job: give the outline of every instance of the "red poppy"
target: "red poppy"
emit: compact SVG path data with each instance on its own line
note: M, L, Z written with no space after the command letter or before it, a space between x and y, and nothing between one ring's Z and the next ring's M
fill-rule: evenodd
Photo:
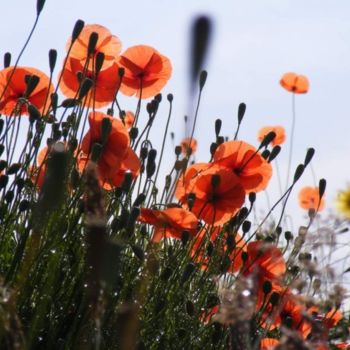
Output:
M262 128L261 128L258 133L258 138L257 136L258 141L262 142L264 139L266 135L273 131L276 135L272 142L271 141L272 146L280 145L280 144L284 143L286 137L285 133L285 129L281 126L267 126Z
M155 229L152 240L154 242L160 242L161 239L166 237L170 238L181 239L183 231L188 231L193 238L197 231L198 221L197 217L192 213L188 211L181 208L170 208L163 210L156 210L141 208L141 214L138 219L140 221L154 226Z
M268 163L254 147L242 141L229 141L220 145L214 153L214 162L230 169L239 177L241 185L242 185L246 192L257 192L266 188L272 175L272 167L270 163Z
M75 98L77 95L81 86L81 82L86 78L92 79L93 85L83 100L85 106L99 108L106 106L113 101L119 85L120 79L118 73L118 67L116 63L114 63L105 69L100 71L97 75L91 70L86 70L83 65L78 59L70 58L67 62L62 73L62 79L60 85L60 89L65 96L69 98ZM81 75L81 80L77 79L79 74Z
M257 241L253 242L250 242L247 246L248 259L246 263L243 267L243 274L247 276L252 273L257 274L259 280L261 281L267 279L271 281L275 281L285 273L286 269L286 264L283 257L281 250L272 244L261 241Z
M306 186L308 187L303 187L299 192L298 196L299 202L300 207L307 210L312 209L320 211L324 209L325 204L324 195L320 200L318 187L314 187Z
M280 344L280 343L277 339L271 338L263 338L260 343L260 350L273 350L275 347L276 346Z
M37 69L29 67L9 67L0 71L0 96L2 96L0 102L0 113L7 115L28 115L27 103L34 105L43 115L47 111L44 111L46 99L50 94L54 92L54 88L49 79L44 73ZM39 78L39 82L29 96L25 96L27 88L26 80L28 81L32 75Z
M282 76L282 77L280 81L281 86L287 90L288 91L299 94L307 93L309 89L309 83L308 79L304 76L302 75L298 75L294 73L287 73Z
M192 184L190 184L191 190L196 196L193 207L191 209L197 216L200 219L211 225L218 226L223 224L233 217L244 203L245 195L244 189L241 185L238 177L228 169L217 166L212 166L201 173L192 180ZM188 204L182 203L186 206Z
M140 98L148 98L154 96L160 92L170 78L172 71L172 67L168 58L162 55L152 47L143 45L139 45L131 47L124 52L120 57L118 64L125 69L125 73L122 79L121 92L128 96L135 95Z
M182 152L184 156L188 156L192 155L196 152L197 148L197 140L193 138L184 138L181 142L181 144Z
M115 64L116 58L121 52L121 42L119 38L111 34L110 30L100 25L95 24L91 25L85 25L82 31L79 36L74 43L69 54L69 57L78 60L82 67L84 67L88 56L88 48L90 36L94 32L98 34L98 38L96 46L94 52L94 56L89 58L91 59L89 63L88 70L93 72L94 68L93 65L97 54L100 52L104 54L104 60L102 70L103 70ZM71 38L67 44L67 51L71 44Z

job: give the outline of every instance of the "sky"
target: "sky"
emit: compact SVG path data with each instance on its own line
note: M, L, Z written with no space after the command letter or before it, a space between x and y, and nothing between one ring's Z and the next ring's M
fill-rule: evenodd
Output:
M206 15L212 19L214 28L209 55L205 65L208 76L199 113L198 127L194 136L199 140L199 150L196 156L196 161L207 161L209 157L209 145L214 139L214 122L217 117L223 120L223 135L233 137L235 130L238 104L244 101L247 105L247 112L240 131L240 138L257 146L256 136L260 127L267 125L283 125L289 136L291 124L291 94L280 87L279 80L284 72L294 72L308 76L310 83L310 93L296 96L296 125L293 155L293 168L304 159L306 149L313 146L317 151L312 163L317 178L327 178L327 197L328 208L332 208L337 191L345 187L350 178L349 154L350 146L349 90L350 72L350 4L348 0L248 0L244 1L232 0L205 0L177 1L163 0L118 2L114 0L47 0L36 31L20 63L25 66L33 66L48 73L47 52L52 48L58 49L57 75L65 52L65 44L77 19L82 19L87 24L102 24L121 39L124 50L133 45L146 44L154 47L172 60L173 76L162 92L174 94L174 110L170 127L178 143L184 135L183 116L189 113L189 48L191 24L197 15ZM2 1L0 8L2 16L0 23L0 58L7 51L17 56L35 19L35 0ZM302 186L315 185L309 168L291 198L288 211L299 226L305 213L297 206L297 192ZM156 139L164 129L168 106L164 102L152 133ZM282 181L285 179L289 140L287 140L278 160ZM278 199L279 191L275 181L268 192L271 203ZM135 107L137 101L128 99L125 103L131 109ZM172 144L168 142L168 152L172 152Z

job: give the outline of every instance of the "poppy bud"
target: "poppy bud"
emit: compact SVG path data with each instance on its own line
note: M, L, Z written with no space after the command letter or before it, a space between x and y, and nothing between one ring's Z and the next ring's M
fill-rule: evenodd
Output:
M73 138L68 141L69 149L69 150L73 152L77 147L78 145L78 140L75 138Z
M176 146L175 148L175 152L176 156L179 156L180 155L182 151L182 147L180 146Z
M143 193L140 193L137 197L133 204L134 207L138 207L142 205L141 204L145 201L146 197L147 196Z
M29 118L30 123L32 124L38 119L41 117L41 114L37 107L31 104L28 104L28 108Z
M0 160L0 172L1 172L6 168L8 164L7 161L4 160Z
M199 85L200 91L202 90L206 82L208 73L206 73L208 72L204 70L202 71L201 71L199 79Z
M223 136L218 136L217 139L217 144L220 145L225 142L225 140Z
M41 12L44 6L45 2L45 0L37 0L36 11L37 9L37 15L38 17Z
M72 43L77 39L83 29L85 24L83 20L79 19L76 22L72 32Z
M173 93L172 95L171 93L167 95L167 99L171 104L173 100Z
M38 76L34 75L26 75L25 77L26 89L24 93L24 97L27 98L28 98L37 86L40 80L40 79Z
M145 260L144 259L144 255L145 255L143 250L140 246L133 244L132 243L131 247L136 257L141 261Z
M49 52L49 64L50 72L52 73L56 64L57 56L57 51L54 49L50 49Z
M213 156L218 146L219 145L215 142L213 142L212 144L211 142L210 149L210 154Z
M130 190L133 178L133 177L132 173L128 172L126 172L124 176L124 178L123 182L121 186L122 190L126 193L128 193Z
M19 163L15 163L10 166L9 167L7 170L7 174L10 175L17 173L20 168L21 168L21 164Z
M242 121L246 111L246 104L244 103L240 103L238 107L238 123L239 125Z
M213 255L214 250L214 246L212 242L210 242L212 241L208 242L206 250L206 254L209 258L210 257Z
M14 197L14 192L11 190L10 190L6 192L5 196L5 200L7 203L11 203Z
M266 161L270 156L270 151L267 149L265 149L261 154L261 155Z
M146 159L148 154L148 150L147 147L141 147L140 153L140 157L143 161L144 160Z
M6 68L10 66L11 62L11 53L7 52L4 55L4 68Z
M94 143L92 147L91 154L91 159L93 162L97 162L99 159L102 153L102 149L103 149L102 145L98 143Z
M272 150L268 158L268 161L269 163L275 159L280 152L281 151L281 147L278 145L276 145Z
M247 220L243 222L242 227L243 234L245 234L250 230L251 226L251 222Z
M259 148L265 147L269 144L275 139L276 135L277 134L273 131L270 131L264 138Z
M138 134L138 128L136 127L132 127L129 132L129 137L130 135L131 140L135 140L137 138Z
M286 231L285 234L285 238L288 242L289 241L293 239L293 235L290 231Z
M108 108L107 111L107 115L112 116L114 116L114 112L113 108Z
M50 95L51 105L52 109L54 114L55 114L57 109L58 103L58 95L57 93L53 93Z
M101 141L102 145L105 145L107 141L112 128L112 123L110 119L108 118L104 118L102 119L101 128Z
M79 105L80 101L76 99L72 98L68 98L64 100L63 100L61 104L62 107L65 108L72 108L78 105Z
M187 203L190 211L191 210L192 210L196 197L195 193L192 192L188 194L187 197Z
M222 125L222 123L221 119L216 119L215 122L215 131L216 137L218 137L220 133Z
M95 71L97 75L100 71L102 67L104 62L105 56L103 52L99 52L96 54L95 61Z
M305 168L303 164L299 164L296 169L294 176L294 178L293 182L295 183L299 180L303 173Z
M156 158L157 153L156 149L151 149L149 152L148 157L148 161L150 162L154 162Z
M221 273L226 273L229 269L231 265L231 261L230 257L226 255L227 256L224 256L221 262L220 269Z
M315 153L315 149L314 148L310 148L308 149L307 150L307 151L304 162L304 167L305 167L309 164L313 157Z
M0 189L1 189L5 188L8 182L9 177L6 175L0 175Z
M238 215L239 221L240 221L244 220L247 216L249 212L249 211L246 207L242 207L239 212Z
M118 75L121 79L123 77L125 73L125 69L123 67L119 67L118 70Z
M93 80L89 78L85 78L80 87L78 98L78 100L80 100L84 98L90 90L92 88L93 84Z
M88 56L90 56L94 54L98 39L98 33L94 32L93 31L90 35L88 45Z
M154 98L155 101L159 104L162 100L162 94L160 93L158 93Z
M235 241L235 237L231 234L229 234L226 239L226 244L230 251L231 251L235 248L236 244Z
M169 267L165 267L165 268L162 272L160 276L160 277L163 281L167 281L171 276L173 272L173 269L172 268L168 266Z
M191 276L194 272L196 267L194 263L191 262L187 264L183 272L180 283L183 284L187 281L188 281Z
M22 212L23 212L29 209L30 205L30 202L27 200L25 199L21 201L19 205L19 211Z
M175 133L174 132L170 132L170 136L173 141L175 137Z
M319 198L321 199L323 196L325 192L326 186L326 180L324 179L320 179L319 182Z
M254 192L250 192L248 196L249 201L251 204L251 205L255 202L256 198L256 193Z
M282 231L282 227L281 226L277 226L275 230L276 233L279 237L281 235Z
M3 144L0 144L0 157L4 151L5 148Z
M190 236L190 232L186 230L185 230L183 231L182 231L181 235L181 239L183 246L187 246L186 245L189 240Z
M186 310L187 314L191 317L194 315L195 311L194 305L189 299L186 303Z
M265 280L267 281L264 281L262 288L263 292L265 295L270 293L272 289L272 284L269 280Z
M17 185L18 191L21 191L25 185L25 180L22 178L18 177L19 178L16 178L15 183L16 187Z
M211 184L214 189L218 187L220 183L220 175L214 174L216 175L212 175L211 180Z
M270 297L269 302L271 305L276 306L279 302L280 298L280 294L276 292L273 292Z

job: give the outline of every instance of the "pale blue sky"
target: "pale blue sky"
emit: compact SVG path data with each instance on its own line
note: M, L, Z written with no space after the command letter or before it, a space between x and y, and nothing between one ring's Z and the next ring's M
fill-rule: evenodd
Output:
M305 150L311 146L316 148L316 155L313 162L317 177L325 177L328 181L328 203L332 202L336 192L350 180L350 133L349 87L350 77L350 3L346 0L248 0L244 1L230 0L225 1L189 0L116 1L108 0L47 0L36 32L28 49L22 59L21 65L31 65L48 72L47 51L55 47L59 52L57 74L63 57L66 40L70 35L75 22L79 18L90 24L97 23L105 26L121 39L124 49L135 44L149 44L170 58L173 64L173 76L163 93L173 92L175 106L171 128L176 134L177 142L183 135L183 115L187 113L189 31L191 21L197 13L213 17L215 27L211 51L207 66L209 74L200 111L199 127L196 132L200 148L196 160L204 161L208 159L209 144L214 137L213 124L217 117L223 118L224 135L233 135L236 122L236 110L240 102L247 102L247 114L240 133L241 138L256 145L256 134L259 128L265 125L279 124L285 126L288 133L291 122L291 95L281 88L278 82L284 72L292 71L308 76L311 85L309 94L297 96L297 122L293 165L304 159ZM7 51L17 55L35 18L35 0L30 0L1 1L0 42L0 55ZM167 109L163 106L153 134L158 134L164 126ZM281 170L284 175L288 149L287 145L279 158ZM312 185L312 174L308 171L299 185ZM293 211L299 217L304 213L291 203L289 211ZM270 192L271 200L278 198L274 186ZM132 100L130 107L135 105L136 100Z

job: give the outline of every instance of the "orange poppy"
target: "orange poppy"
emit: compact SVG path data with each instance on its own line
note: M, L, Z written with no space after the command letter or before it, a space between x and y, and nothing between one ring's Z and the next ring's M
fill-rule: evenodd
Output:
M282 252L279 248L272 244L261 241L256 241L254 242L250 242L247 246L248 259L246 264L243 267L243 274L246 276L252 273L256 273L259 280L263 280L267 279L271 281L276 280L284 274L286 270L286 264L284 260Z
M73 45L69 54L69 57L78 60L80 64L84 67L88 56L88 47L91 34L94 32L98 34L98 39L95 47L94 54L89 63L88 70L93 71L95 66L93 66L96 55L100 52L104 54L104 60L102 70L103 70L115 64L116 58L121 52L121 42L119 38L111 34L111 32L106 28L100 25L93 24L91 25L85 25L82 31L79 36L75 41ZM71 44L71 38L66 45L67 51Z
M197 217L192 213L188 211L181 208L170 208L163 210L156 210L141 208L141 213L138 219L140 221L154 226L155 230L152 239L153 242L160 242L161 239L166 237L170 238L181 239L183 231L188 231L193 238L197 231L198 221Z
M203 172L193 180L193 189L192 191L196 196L192 210L196 214L198 218L203 220L210 225L218 226L223 224L233 217L244 203L245 193L237 176L228 169L217 166L213 166ZM218 182L215 184L212 182Z
M303 187L299 192L298 196L299 202L300 207L307 210L312 209L320 211L324 209L325 204L324 195L320 200L318 187L314 187L306 186L308 187Z
M62 73L62 77L60 85L60 89L65 96L69 98L73 98L77 96L81 85L81 80L80 82L77 75L82 74L82 80L85 78L89 78L93 80L93 85L83 100L85 105L88 107L93 107L100 108L106 106L113 101L119 85L120 79L118 73L118 67L116 63L114 63L107 68L99 72L97 76L92 70L84 70L84 65L78 59L70 58L67 62Z
M280 144L284 143L285 139L286 139L285 130L282 126L267 126L262 128L261 128L258 133L258 138L257 136L258 141L262 142L264 139L266 135L273 131L276 135L272 142L271 141L272 146L280 145Z
M148 98L154 96L160 92L170 78L172 71L172 67L169 59L150 46L143 45L139 45L128 48L121 56L118 63L125 71L120 89L122 93L128 96L135 95L140 98Z
M230 169L239 177L241 185L242 185L246 192L257 192L266 188L272 175L272 167L270 163L268 163L254 147L247 143L242 141L229 141L220 145L215 152L213 158L215 163Z
M2 96L0 103L0 113L7 115L28 115L27 103L34 105L42 114L46 114L44 110L46 99L50 94L54 92L54 87L49 80L45 73L37 69L29 67L9 67L0 71L0 96ZM39 82L29 96L25 96L27 88L26 80L31 76L36 76L39 78Z
M288 91L299 94L307 93L309 89L309 83L308 79L304 76L302 75L298 75L294 73L287 73L282 76L282 77L280 81L281 86L287 90Z
M188 156L192 155L196 152L197 148L197 140L193 138L186 138L182 140L181 143L182 152L184 156Z
M133 150L129 146L124 157L117 166L110 166L104 159L100 159L98 163L97 170L100 186L109 191L116 187L120 186L124 180L126 173L130 173L133 179L139 175L140 169L141 164L139 159ZM78 163L79 169L82 173L85 169L86 165L89 158L85 153L81 152L78 158Z
M271 338L263 338L260 343L260 350L272 350L280 343L277 339Z

